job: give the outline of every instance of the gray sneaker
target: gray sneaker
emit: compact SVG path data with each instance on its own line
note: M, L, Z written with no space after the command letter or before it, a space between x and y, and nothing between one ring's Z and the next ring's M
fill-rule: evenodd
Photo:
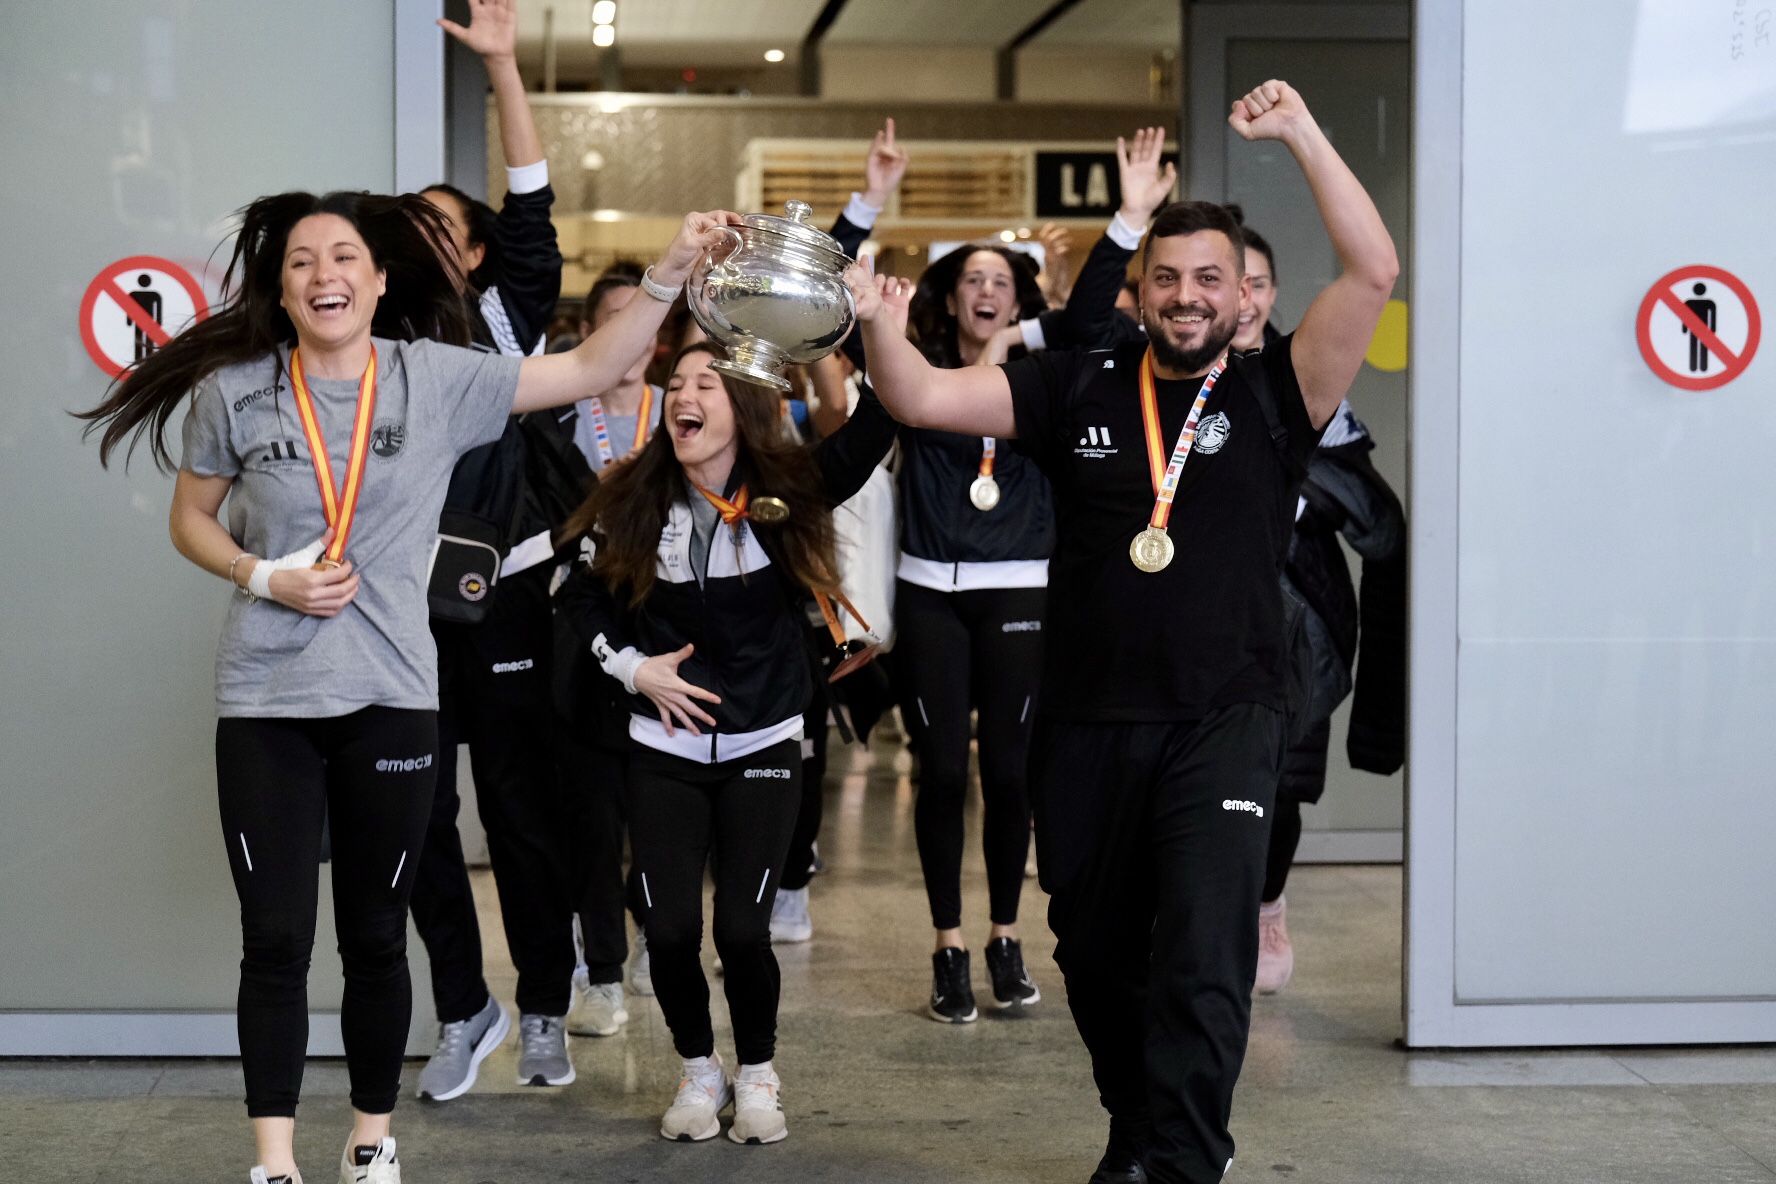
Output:
M491 996L483 1009L469 1020L442 1024L437 1048L422 1070L418 1085L418 1097L436 1102L451 1100L468 1091L475 1082L480 1063L503 1042L510 1030L510 1017Z
M567 1036L563 1017L523 1014L519 1022L521 1043L517 1079L519 1085L556 1086L569 1084L575 1080L576 1072L567 1051Z
M655 993L651 976L651 967L644 932L638 927L635 940L636 956L630 971L630 984L637 996L652 997Z
M578 993L578 998L568 1020L568 1029L572 1034L604 1037L618 1034L629 1018L622 983L586 984Z

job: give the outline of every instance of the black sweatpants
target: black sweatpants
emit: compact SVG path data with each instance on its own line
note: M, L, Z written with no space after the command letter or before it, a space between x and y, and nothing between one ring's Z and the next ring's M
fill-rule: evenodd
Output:
M596 731L583 724L571 725L558 722L557 745L560 767L571 821L568 860L571 878L570 898L580 920L582 950L590 984L621 983L629 949L625 909L639 913L639 887L635 877L624 874L627 755L598 742L587 742L575 733Z
M1245 1053L1258 951L1257 913L1267 854L1268 827L1283 745L1282 714L1252 703L1217 709L1197 723L1103 724L1040 721L1032 747L1031 764L1041 882L1052 895L1049 916L1075 1022L1091 1054L1101 1101L1111 1115L1139 1129L1151 1122L1153 1140L1144 1165L1153 1184L1219 1182L1235 1149L1228 1128L1232 1096Z
M431 961L433 994L439 1020L450 1023L471 1018L488 1002L476 910L458 831L457 745L466 741L509 949L518 974L516 1002L522 1013L562 1016L570 1009L573 967L571 879L565 863L566 810L551 746L554 718L550 669L553 640L546 564L500 581L489 616L477 626L433 623L438 649L440 693L438 778L421 871L413 893L412 914Z
M780 885L784 889L797 890L807 887L811 879L815 845L823 819L823 789L829 742L827 721L832 705L831 684L827 681L828 671L821 659L823 651L833 648L830 635L823 624L810 634L810 660L814 674L814 691L804 717L804 738L802 742L802 774L797 817Z
M988 879L990 920L997 925L1016 923L1028 849L1030 814L1026 780L1028 747L1043 654L1042 623L1047 595L1044 588L984 589L946 593L899 581L896 590L896 670L902 681L902 712L921 724L915 735L921 770L915 807L915 832L934 929L961 927L961 869L971 733L977 735L983 807L983 846Z
M218 794L223 836L241 909L242 953L237 1023L250 1117L294 1117L298 1103L308 1040L307 979L315 933L322 829L330 815L335 924L344 977L341 1023L354 1109L376 1115L393 1111L411 1015L411 987L406 956L406 916L437 769L437 726L434 712L369 706L346 716L314 719L222 718L216 737Z
M714 866L714 945L723 962L724 985L740 1064L759 1064L773 1059L780 986L779 969L770 944L769 919L800 803L801 745L793 738L736 760L705 765L642 747L633 750L626 797L634 865L643 894L642 912L656 995L681 1057L709 1056L714 1050L708 986L700 960L703 879L712 847L720 851Z
M1282 896L1298 848L1302 830L1301 806L1305 802L1318 802L1325 786L1330 740L1330 721L1328 717L1322 720L1286 750L1276 799L1262 899L1263 903L1273 903Z

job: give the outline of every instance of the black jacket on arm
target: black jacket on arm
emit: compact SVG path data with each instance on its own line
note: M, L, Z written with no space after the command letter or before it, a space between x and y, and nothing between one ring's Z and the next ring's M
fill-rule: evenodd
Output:
M1138 324L1116 310L1115 302L1122 288L1133 251L1121 247L1107 232L1099 238L1087 256L1065 306L1042 313L1039 318L1045 344L1050 349L1109 349L1137 340L1145 340L1145 334Z

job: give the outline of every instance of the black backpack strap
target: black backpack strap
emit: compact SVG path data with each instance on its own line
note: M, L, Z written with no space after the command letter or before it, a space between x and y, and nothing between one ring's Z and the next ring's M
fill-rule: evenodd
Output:
M1306 466L1296 459L1290 451L1288 429L1282 424L1279 406L1261 357L1241 355L1235 362L1259 406L1269 436L1286 471L1298 482L1306 476Z

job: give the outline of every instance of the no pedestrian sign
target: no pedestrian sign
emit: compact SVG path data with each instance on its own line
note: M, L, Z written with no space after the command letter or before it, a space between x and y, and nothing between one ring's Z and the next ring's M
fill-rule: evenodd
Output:
M1687 391L1706 391L1721 387L1743 374L1756 353L1761 333L1760 313L1751 291L1739 278L1720 268L1694 265L1673 270L1654 283L1641 303L1635 326L1642 356L1659 379Z
M91 358L108 377L115 378L165 344L180 330L207 317L208 307L202 288L187 270L173 262L152 255L121 259L103 269L87 288L80 307L79 322L82 339Z

